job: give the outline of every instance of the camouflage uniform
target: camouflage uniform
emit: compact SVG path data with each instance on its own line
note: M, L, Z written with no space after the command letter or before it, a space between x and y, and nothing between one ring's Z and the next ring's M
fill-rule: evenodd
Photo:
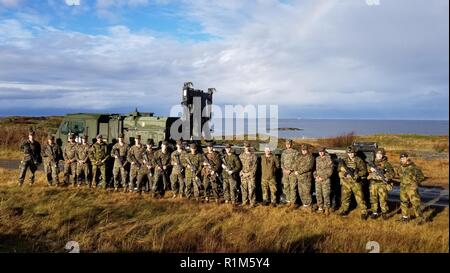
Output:
M143 164L143 154L145 150L145 148L142 144L138 145L140 146L134 145L129 149L127 156L127 160L130 164L130 170L129 183L128 185L129 191L133 191L136 185L135 184L136 181L140 170Z
M172 190L174 195L180 194L180 195L184 194L185 187L184 176L184 169L183 165L186 165L183 162L186 155L186 151L182 150L180 153L177 149L171 154L171 163L173 167L172 170L170 177L171 185ZM181 167L180 165L179 163L181 163Z
M109 157L108 152L108 145L103 141L100 143L97 142L91 146L90 160L92 164L92 183L94 187L98 186L102 187L106 189L106 161ZM99 173L101 176L101 182L97 185Z
M380 205L382 213L387 213L389 208L387 203L388 197L388 193L392 188L392 184L385 183L379 175L371 171L371 167L367 169L369 174L367 178L370 183L370 193L371 211L376 214L378 211L378 204ZM391 180L395 174L393 169L391 165L388 161L386 157L382 157L384 158L380 160L375 160L374 164L376 165L378 169L382 171L386 179Z
M413 162L408 159L407 163L402 165L395 170L396 174L400 179L400 190L401 212L403 217L409 218L408 206L411 204L414 211L415 216L418 218L423 218L423 213L421 207L421 201L418 189L420 183L424 180L424 176L422 171Z
M47 144L42 151L44 167L44 171L46 175L48 184L52 186L53 182L57 185L59 184L59 169L58 164L61 159L62 161L62 151L60 147L60 146L55 143L50 144Z
M144 179L145 176L148 184L145 188L147 192L151 190L153 185L154 165L154 159L155 151L152 149L146 149L143 154L143 163L138 174L137 181L137 185L138 189L142 189L142 183Z
M224 160L227 164L222 164L223 172L222 171L223 180L223 184L224 198L226 202L230 201L236 202L238 198L237 187L237 181L236 176L240 171L242 169L242 165L237 155L232 151L230 155L226 154L224 156ZM232 174L229 174L228 171L232 171Z
M261 157L261 173L262 171L261 180L262 194L263 198L263 202L270 202L275 205L276 201L276 193L277 189L276 180L276 172L280 167L280 163L278 159L275 155L271 154L269 156L263 155ZM270 196L268 195L270 190Z
M76 168L77 164L76 157L77 148L78 144L76 142L72 143L68 142L64 148L63 150L64 166L64 180L65 184L70 184L70 178L72 178L73 184L74 186L76 183Z
M361 182L361 178L367 175L366 165L362 159L356 156L351 161L348 156L343 159L348 168L353 169L356 177L356 180L350 177L346 177L345 170L341 162L338 166L341 185L341 201L342 199L341 210L343 212L347 212L349 208L350 204L351 194L353 193L357 202L357 204L362 215L367 215L367 208L364 196Z
M256 202L255 188L256 188L255 182L255 178L257 167L257 156L252 152L248 153L242 152L239 156L240 161L242 165L242 168L240 172L241 184L242 203L245 204L249 203L253 206Z
M217 201L219 198L219 183L218 179L216 175L220 169L221 163L219 154L215 150L210 153L205 153L205 156L209 161L211 165L204 165L202 170L203 178L204 196L208 199L211 194L211 188L214 195L214 197ZM211 174L211 170L215 172L215 174ZM203 164L207 164L205 159Z
M194 197L197 198L200 196L200 189L199 184L201 183L200 180L199 176L201 175L202 165L203 160L201 155L197 153L193 154L189 153L186 157L185 165L186 177L185 183L186 183L185 193L188 198L190 198L193 187L194 195ZM194 169L195 170L193 170L188 162L188 159Z
M76 156L77 164L77 177L79 185L82 183L81 180L81 176L84 175L86 184L89 184L88 179L90 175L90 167L89 155L91 148L91 146L87 143L83 144L79 144L77 148Z
M331 185L330 178L333 172L333 163L330 156L327 153L322 156L318 156L316 159L316 169L313 174L315 181L315 186L316 196L317 202L319 209L329 209L331 206L330 196L331 192ZM320 176L321 180L317 180Z
M167 149L165 154L162 150L158 150L155 154L154 159L154 164L155 168L154 177L152 188L153 193L157 193L162 196L164 196L165 191L168 187L170 185L169 176L171 169L171 154ZM159 166L165 167L165 169L161 169Z
M293 149L294 148L290 148L284 150L281 156L281 167L283 170L282 180L283 192L284 197L290 202L295 202L296 197L293 198L289 190L297 184L297 178L294 173L295 164L298 153L299 152Z
M115 159L114 161L113 170L114 188L118 188L119 184L119 175L121 175L120 183L122 187L122 188L126 188L127 176L127 172L125 168L127 161L128 151L129 153L130 148L128 144L124 143L121 145L120 143L116 143L112 148L111 153L111 157L114 157ZM116 156L119 158L115 158Z
M297 181L294 182L291 186L291 201L294 202L296 201L297 192L298 192L303 206L310 206L312 202L311 189L312 175L314 164L314 157L309 153L305 155L301 154L298 155L294 170L298 173L297 177Z

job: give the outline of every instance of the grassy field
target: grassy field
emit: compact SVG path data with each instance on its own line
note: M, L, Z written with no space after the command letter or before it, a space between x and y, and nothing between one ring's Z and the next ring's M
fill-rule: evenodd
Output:
M449 232L448 209L442 210L430 209L425 212L433 221L420 226L414 223L403 224L396 222L397 215L386 221L380 219L364 221L360 220L355 210L346 220L334 214L327 217L281 207L276 208L259 206L252 209L234 208L230 205L200 204L182 200L163 199L155 200L146 195L140 196L135 194L109 193L99 190L64 188L49 188L44 186L43 175L39 171L37 184L32 187L25 185L21 188L16 186L17 171L0 169L0 252L63 252L65 244L69 241L78 241L82 252L134 252L139 251L162 252L369 252L365 249L367 241L376 241L380 244L381 252L449 252Z

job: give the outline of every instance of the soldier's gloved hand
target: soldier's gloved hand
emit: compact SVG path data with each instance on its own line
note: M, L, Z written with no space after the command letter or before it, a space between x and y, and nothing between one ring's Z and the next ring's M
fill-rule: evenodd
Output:
M215 172L213 171L211 171L212 176Z
M232 175L233 173L233 171L227 171L229 175Z
M371 172L375 172L376 171L375 168L372 167L370 168Z
M221 165L223 169L227 169L226 165L224 164Z

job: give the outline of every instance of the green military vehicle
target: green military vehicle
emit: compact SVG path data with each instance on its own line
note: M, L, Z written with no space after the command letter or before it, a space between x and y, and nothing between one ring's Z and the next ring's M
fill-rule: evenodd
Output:
M212 96L215 89L211 88L206 92L193 88L192 82L186 82L183 87L181 105L185 106L182 117L168 117L156 116L152 113L146 112L140 112L137 110L126 115L117 114L95 113L81 113L67 114L64 118L56 132L55 137L60 140L62 146L67 142L69 134L74 134L78 142L81 137L87 135L89 140L95 139L98 134L102 134L104 139L110 144L122 132L125 136L126 142L133 143L136 135L140 135L144 141L151 138L157 143L166 140L171 140L170 131L171 126L182 118L189 118L190 133L187 138L191 138L195 132L194 128L203 128L204 124L210 120L211 116L207 117L202 117L200 126L197 126L193 121L192 115L195 108L195 98L199 98L201 105L201 109L212 106Z

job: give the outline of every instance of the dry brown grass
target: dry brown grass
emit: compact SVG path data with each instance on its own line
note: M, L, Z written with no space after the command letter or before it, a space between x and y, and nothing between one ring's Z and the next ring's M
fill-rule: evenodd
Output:
M31 188L27 186L20 188L15 185L16 171L0 169L0 251L41 251L62 252L66 243L71 240L79 242L81 251L90 252L142 251L161 252L367 252L365 246L368 241L378 241L382 252L449 252L448 209L438 213L432 222L419 226L413 223L401 224L392 219L385 221L379 220L366 222L359 220L358 213L353 212L347 220L334 215L324 217L281 208L259 207L250 210L234 209L229 205L201 204L171 199L153 200L148 197L118 193L114 194L86 189L52 188L44 187L42 172L38 173L38 184ZM23 208L23 214L15 215L18 208Z

